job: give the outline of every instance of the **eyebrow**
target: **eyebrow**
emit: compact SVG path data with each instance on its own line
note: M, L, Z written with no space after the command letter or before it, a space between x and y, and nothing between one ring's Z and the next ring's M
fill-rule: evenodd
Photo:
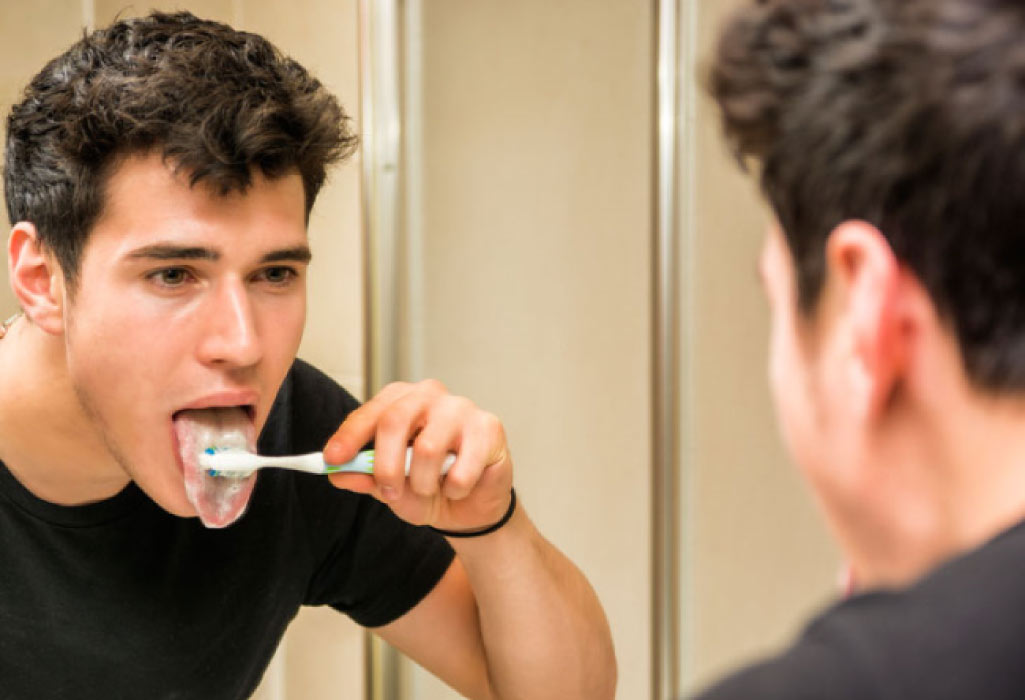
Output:
M209 248L190 246L178 246L167 244L155 244L142 247L131 251L126 257L133 259L175 260L179 259L216 261L222 256L219 252Z
M312 254L308 245L301 245L269 252L262 257L260 263L266 263L288 261L308 264L312 258Z
M168 244L153 244L133 250L126 256L130 259L173 260L205 260L216 262L221 258L221 253L214 249L195 246L179 246ZM261 264L276 262L290 261L308 264L313 256L308 245L299 245L288 248L271 251L262 256L259 262Z

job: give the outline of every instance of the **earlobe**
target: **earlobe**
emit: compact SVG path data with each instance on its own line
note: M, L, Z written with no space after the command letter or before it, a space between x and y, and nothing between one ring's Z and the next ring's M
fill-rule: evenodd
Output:
M866 418L877 416L884 411L899 383L904 369L906 350L902 327L900 299L903 271L887 240L876 227L861 221L846 221L833 231L827 244L827 263L830 275L837 279L842 299L840 312L847 339L849 388L860 413Z
M25 315L35 325L48 333L56 335L63 332L64 279L62 271L54 258L40 244L35 226L28 222L18 222L11 231L8 242L8 255L9 277L12 289Z

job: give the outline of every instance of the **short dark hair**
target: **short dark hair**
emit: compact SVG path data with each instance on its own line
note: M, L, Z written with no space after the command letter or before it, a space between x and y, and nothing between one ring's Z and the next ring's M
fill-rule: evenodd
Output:
M338 101L297 62L285 56L263 37L183 12L168 14L155 12L145 18L125 19L86 35L36 74L8 116L4 178L6 205L11 223L28 220L36 226L42 245L53 252L73 289L87 235L103 209L105 180L121 158L136 153L156 152L189 176L190 187L200 182L221 193L247 190L255 168L271 179L298 170L304 185L307 217L326 175L327 166L350 155L358 142Z
M823 284L825 243L831 230L845 220L862 219L880 228L897 256L921 281L957 337L968 377L977 385L992 390L1025 390L1025 4L1010 0L759 0L742 9L724 29L709 77L710 91L719 104L727 137L739 158L756 160L761 166L761 185L781 224L796 264L801 311L813 311Z

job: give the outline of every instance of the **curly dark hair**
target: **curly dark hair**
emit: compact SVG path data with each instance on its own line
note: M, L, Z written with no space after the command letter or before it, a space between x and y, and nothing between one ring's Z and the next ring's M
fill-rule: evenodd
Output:
M157 152L189 177L190 187L201 182L221 193L247 190L255 168L271 179L297 170L304 184L307 216L324 181L327 166L350 155L358 142L338 101L297 62L285 56L262 37L184 13L153 13L147 17L122 20L86 35L36 74L8 117L4 177L6 205L10 222L29 221L36 226L41 244L53 252L73 290L85 241L103 208L105 182L121 157L136 153Z
M919 277L958 339L967 375L977 385L990 390L1025 390L1025 3L1009 0L759 0L742 9L724 29L709 77L710 91L719 104L726 135L739 159L760 164L762 188L784 231L796 264L800 309L807 314L815 308L823 284L825 243L833 227L849 219L866 220L881 229L899 260Z

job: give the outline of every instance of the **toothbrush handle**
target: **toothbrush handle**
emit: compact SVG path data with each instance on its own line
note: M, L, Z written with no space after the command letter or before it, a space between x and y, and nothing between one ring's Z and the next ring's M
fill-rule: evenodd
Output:
M220 464L210 467L211 471L224 475L239 473L250 473L259 467L278 467L315 474L351 473L374 474L375 450L366 450L359 453L352 461L339 465L325 464L322 451L306 454L274 457L270 456L259 456L248 453L236 453L226 452L211 456L210 460L220 460ZM441 474L445 476L456 459L456 455L449 453L442 466ZM405 475L409 474L413 451L411 447L406 450Z
M302 457L316 457L319 461L320 467L318 472L326 474L339 473L352 473L373 474L375 450L366 450L359 453L354 460L340 465L329 465L323 462L323 453L316 453ZM442 466L441 475L446 475L456 460L456 455L449 452ZM409 476L413 452L413 447L408 447L406 451L405 464L405 474Z

